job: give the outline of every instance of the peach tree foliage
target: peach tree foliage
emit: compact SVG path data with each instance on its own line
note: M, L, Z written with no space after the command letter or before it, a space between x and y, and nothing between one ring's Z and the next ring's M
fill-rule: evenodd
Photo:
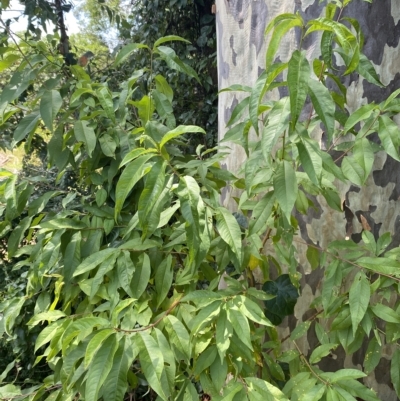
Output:
M376 394L359 381L377 367L384 344L398 344L399 304L387 303L399 293L400 249L385 250L392 238L388 232L377 238L365 230L360 245L347 240L332 242L325 250L309 244L307 255L313 268L326 271L321 294L310 307L311 317L283 338L276 329L286 315L291 315L301 288L295 244L298 230L293 208L304 214L314 206L310 196L323 196L331 209L342 210L336 182L342 181L362 186L371 172L375 152L382 151L399 161L399 129L391 118L400 111L399 90L381 104L366 104L348 116L346 109L346 88L341 84L332 54L339 53L345 64L344 74L356 72L372 83L382 86L370 61L362 54L363 38L356 20L340 20L342 2L328 4L325 17L305 22L298 14L284 14L273 20L266 30L272 34L266 56L266 69L252 88L236 85L228 89L243 91L249 94L233 111L226 140L241 144L249 155L238 177L220 167L227 149L221 146L217 154L200 146L192 156L183 153L188 134L205 135L202 127L176 124L172 106L174 93L164 76L152 73L153 60L163 60L168 67L197 79L196 71L178 59L169 42L185 40L176 36L162 37L151 47L137 43L127 44L115 58L115 72L134 52L144 52L149 57L149 67L134 72L112 92L106 82L94 81L80 66L71 66L67 77L51 73L54 60L40 51L18 56L20 64L0 96L1 124L18 114L18 124L13 133L14 143L29 142L36 132L48 136L48 166L59 173L54 187L38 197L35 193L40 177L22 177L1 169L0 234L6 246L2 264L18 274L18 286L2 286L0 310L0 341L12 344L17 353L0 377L0 398L7 400L121 400L142 398L152 400L197 400L201 396L215 400L367 400L379 400ZM321 58L309 61L304 51L295 50L287 63L273 61L283 35L295 27L301 28L302 36L321 30ZM322 371L317 364L339 346L350 356L366 341L368 346L361 370ZM236 215L220 206L221 190L229 184L243 190ZM20 366L18 352L21 333L35 333L30 351L36 358L32 366ZM46 365L50 375L39 381L35 377L21 383L16 372ZM310 331L315 331L320 344L308 355L303 355L297 342ZM396 347L391 364L391 382L400 397L400 351ZM287 87L289 95L276 101L265 100L265 94L277 87ZM327 150L323 150L311 134L321 123L325 130ZM70 189L58 185L71 169L77 174L77 184ZM136 99L137 82L147 73L149 93ZM340 168L330 156L330 149L342 150ZM24 101L19 95L33 82L34 94ZM308 98L313 108L306 119L300 117ZM355 275L349 290L342 286L344 276ZM254 269L261 269L265 282L255 282ZM270 281L270 266L275 266L280 276ZM380 144L370 141L373 132L379 134ZM331 92L325 84L331 79L337 84ZM250 129L259 137L251 141ZM266 243L274 253L264 252ZM287 80L278 80L282 72Z

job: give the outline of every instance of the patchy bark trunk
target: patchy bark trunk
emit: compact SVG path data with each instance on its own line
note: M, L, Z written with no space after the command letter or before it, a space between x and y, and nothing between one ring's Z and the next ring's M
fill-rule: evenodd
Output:
M323 198L314 199L319 211L312 211L306 216L298 216L301 237L307 242L325 248L328 243L336 239L344 239L350 227L352 239L357 242L361 240L362 218L366 221L376 237L390 231L394 239L388 249L400 245L400 164L381 151L376 156L373 170L365 186L361 188L342 185L340 191L342 198L354 216L350 218L347 228L344 213L335 212L328 207ZM218 68L219 90L234 84L240 84L252 86L264 68L266 47L265 28L272 19L282 13L299 11L307 20L320 17L325 4L317 0L216 0L216 12L218 47ZM370 4L360 0L354 0L346 9L345 14L358 20L365 35L364 54L373 62L380 77L386 88L377 88L355 73L342 78L348 88L347 97L349 112L369 102L380 102L400 86L400 48L399 44L400 30L400 1L378 0ZM319 269L312 272L305 255L306 245L298 247L299 264L303 274L302 293L295 310L295 318L299 323L310 317L309 306L313 298L319 294L323 272ZM365 380L365 384L375 389L383 401L398 400L390 383L390 358L393 351L392 346L385 346L379 366ZM234 107L241 99L240 92L222 92L219 98L219 139L222 140L226 131L226 124ZM351 359L338 350L334 359L320 368L329 371L334 371L344 367L361 367L365 351L362 347ZM298 48L299 37L293 29L287 34L280 47L278 54L281 61L287 61L294 50ZM245 157L244 151L238 146L231 144L232 152L226 160L226 168L237 172ZM309 56L319 57L319 46L314 46L318 33L306 38L302 45L303 49L308 49ZM302 344L302 351L306 354L318 344L316 338L308 337ZM231 193L225 192L222 202L227 206L234 207ZM271 96L279 98L278 89Z

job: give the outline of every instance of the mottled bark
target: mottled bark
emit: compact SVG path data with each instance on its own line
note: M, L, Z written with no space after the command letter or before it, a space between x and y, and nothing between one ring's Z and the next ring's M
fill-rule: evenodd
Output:
M264 67L267 40L264 36L265 27L272 19L281 13L299 11L306 19L319 18L325 5L316 0L217 0L218 71L219 89L238 83L252 86ZM349 113L367 102L379 102L400 86L400 48L399 44L400 30L400 2L392 0L376 0L371 4L358 0L353 0L344 13L358 19L365 35L365 45L363 51L373 62L380 77L386 88L378 88L369 83L355 73L342 78L348 89L347 101ZM339 190L342 197L355 217L349 222L352 227L352 239L358 242L361 238L361 215L366 219L374 235L378 236L388 231L394 236L390 248L400 245L400 167L398 163L381 151L376 156L373 171L364 187L360 188L342 184ZM314 201L319 207L319 211L312 210L306 217L298 215L301 237L309 243L313 243L323 248L332 240L345 238L347 229L344 213L334 211L328 207L324 199L318 198ZM298 246L300 268L304 274L303 278L302 295L295 309L295 317L300 322L309 317L308 307L313 298L319 294L322 273L320 269L312 272L305 255L306 246ZM389 401L398 400L390 384L389 367L389 360L393 351L390 345L384 349L380 363L373 373L366 378L365 383L377 391L382 400ZM223 92L219 99L219 140L223 138L226 131L226 124L233 108L241 98L240 92ZM339 350L331 362L319 365L325 370L334 371L343 367L361 366L362 358L358 359L366 349L362 349L352 357L347 359ZM280 61L287 61L293 50L298 49L299 33L292 30L284 39L278 53ZM245 157L244 152L240 147L232 144L232 152L226 160L227 168L237 172ZM310 56L317 57L319 53L315 35L307 37L303 44L303 49L307 49ZM303 341L302 348L305 353L316 346L316 338L309 337ZM222 200L225 205L232 207L231 194L227 192ZM277 98L281 95L276 89L271 96Z

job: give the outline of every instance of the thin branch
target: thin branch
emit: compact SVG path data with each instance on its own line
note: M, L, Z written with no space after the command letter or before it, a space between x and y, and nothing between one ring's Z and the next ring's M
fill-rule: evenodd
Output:
M29 66L33 69L33 67L29 60L23 52L15 39L13 33L0 17L0 21L1 23L8 33L10 37L14 43L18 50L21 54Z

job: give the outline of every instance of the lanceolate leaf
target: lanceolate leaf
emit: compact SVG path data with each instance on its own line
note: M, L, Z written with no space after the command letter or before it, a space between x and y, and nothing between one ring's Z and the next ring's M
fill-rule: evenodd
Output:
M183 323L174 316L169 315L166 320L166 327L169 334L170 342L174 347L179 361L182 357L188 363L191 357L191 347L189 334Z
M123 399L125 395L128 384L127 381L127 375L130 367L139 350L133 346L125 335L119 342L118 348L114 356L112 368L103 386L103 399L109 401L119 401Z
M40 110L41 116L47 128L53 133L53 123L57 114L60 109L62 104L62 100L61 96L59 92L55 90L46 91L41 100L40 105Z
M279 25L276 26L274 30L270 41L268 45L266 56L266 67L268 68L272 63L281 41L286 32L287 32L292 28L296 27L300 27L304 24L300 16L295 15L291 14L293 15L287 16L290 18L280 21Z
M168 131L162 139L161 143L160 144L160 149L162 149L165 144L171 140L182 135L186 133L200 133L205 134L205 133L204 129L200 128L200 127L188 125L188 126L181 125L174 129L175 130Z
M344 133L348 132L351 129L359 122L365 120L371 115L373 111L377 106L373 103L369 103L360 107L360 108L350 115L346 122L345 126L344 127Z
M117 219L123 207L126 198L135 185L146 173L144 166L146 162L152 158L155 154L145 154L140 156L132 162L127 166L125 168L121 175L116 187L116 196L115 215L115 219Z
M318 115L325 126L328 137L330 140L333 136L335 121L334 112L335 114L335 104L329 91L321 82L313 79L308 79L308 92L310 96L313 106Z
M87 258L78 266L72 276L76 276L92 270L96 267L106 259L113 255L114 253L119 252L119 250L112 248L107 248L93 254Z
M277 199L286 218L290 221L290 215L296 200L298 188L297 183L296 175L294 170L291 164L284 160L278 166L275 174L273 180L276 199Z
M391 363L390 374L392 383L398 397L400 397L400 350L397 346L392 357Z
M103 345L103 344L107 338L115 332L113 329L102 329L104 330L99 330L94 337L90 340L86 349L84 361L84 364L86 368L88 367L96 353Z
M236 261L238 264L238 268L241 264L242 258L242 241L240 228L235 218L229 211L224 208L218 208L217 221L217 229L221 237L230 247L233 253L236 257Z
M26 116L21 120L16 129L14 132L13 137L14 143L18 143L22 140L36 128L40 116L38 111L35 111L30 114Z
M162 262L156 271L155 278L155 284L157 295L157 307L159 307L164 300L170 290L173 278L172 260L172 256L168 255Z
M263 198L258 201L252 213L251 219L249 223L249 235L256 234L261 234L265 230L267 223L268 218L270 217L273 206L274 206L275 200L274 192L272 191L264 195Z
M146 49L150 49L146 45L138 43L130 43L122 48L118 54L115 60L115 65L117 65L127 60L128 58L135 50L144 48Z
M88 370L85 389L85 400L90 401L97 401L100 388L103 384L112 368L113 364L114 355L117 349L118 345L116 334L113 334L106 339L94 357L91 365Z
M380 115L379 118L379 129L378 134L381 141L382 145L387 153L393 158L398 161L400 161L399 151L399 147L400 141L398 133L399 127L386 115Z
M171 41L181 41L189 44L191 43L187 40L179 36L175 35L169 35L160 38L155 42L153 48L155 49L160 45L166 42Z
M347 156L343 158L341 169L342 168L343 173L346 177L349 180L353 183L357 185L362 186L366 178L365 173L365 172L361 166L355 161L353 157Z
M109 91L107 87L101 87L103 88L99 89L96 93L100 103L102 107L105 112L106 116L114 122L115 122L115 115L114 111L113 100Z
M314 151L316 147L314 143L310 144L311 140L305 138L301 141L296 144L299 152L299 156L301 163L301 165L313 183L318 186L320 182L321 178L322 170L322 160L318 152Z
M372 169L373 164L374 160L374 153L371 144L368 139L364 137L356 141L353 150L353 155L358 164L364 171L364 182L368 177Z
M88 154L90 158L96 146L96 136L94 131L93 128L88 125L90 123L87 121L76 121L74 126L74 130L75 136L78 142L83 142L85 145Z
M268 162L271 156L271 153L279 138L284 135L289 126L290 106L290 101L288 97L284 97L275 103L268 116L268 120L263 130L262 135L261 142L262 150L265 160Z
M310 79L310 68L309 63L306 57L305 52L301 52L296 50L293 54L288 66L288 75L287 79L290 98L291 120L292 129L294 129L301 111L303 108L308 92L308 86Z
M142 295L148 285L151 274L151 268L149 256L145 253L142 253L142 257L143 261L142 261L141 265L136 265L135 270L132 281L131 290L133 295L137 300Z
M353 332L354 336L357 329L367 310L369 304L370 296L370 287L369 282L367 278L363 272L358 272L354 279L351 287L349 293L349 299L350 313L352 322Z
M150 172L147 175L145 181L145 186L139 199L138 210L139 221L143 230L143 237L147 237L147 233L152 234L157 227L159 221L155 221L150 228L148 218L153 211L155 204L159 201L159 197L164 188L166 163L163 159L159 158L152 167Z
M163 355L156 341L145 331L141 331L139 339L140 339L139 344L141 344L139 354L141 368L146 379L151 387L163 400L168 401L164 393L161 383L161 376L164 369L164 360Z

